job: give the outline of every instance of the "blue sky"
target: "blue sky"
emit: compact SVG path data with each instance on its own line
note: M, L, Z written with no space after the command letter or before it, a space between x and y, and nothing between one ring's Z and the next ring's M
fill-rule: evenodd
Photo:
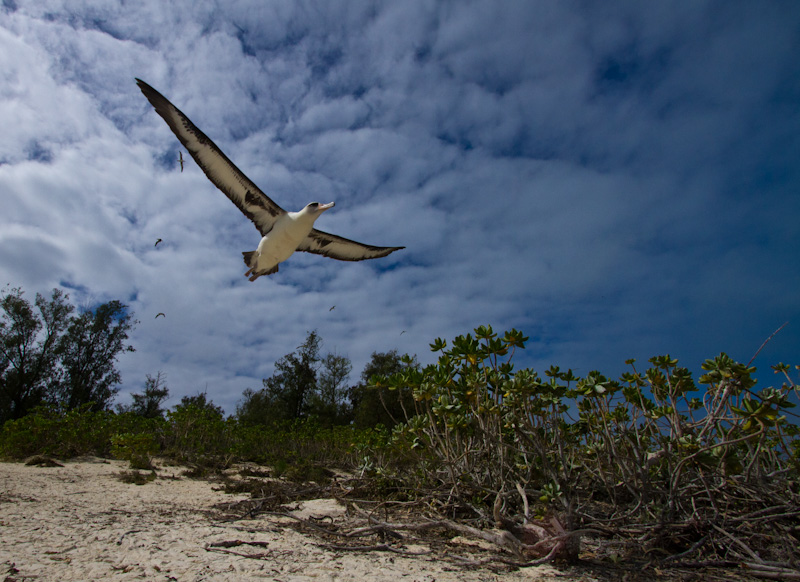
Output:
M769 364L800 363L800 8L795 0L762 2L494 2L139 1L134 3L3 0L0 14L0 283L23 287L30 298L60 286L79 307L117 298L129 305L140 322L130 339L137 352L121 356L121 403L143 387L145 375L163 371L174 400L202 391L231 413L245 388L259 388L279 358L295 349L314 328L323 337L323 349L352 359L354 384L373 351L400 350L431 363L428 343L490 324L499 332L515 327L532 338L517 364L542 370L554 364L584 375L594 368L613 376L624 370L624 360L668 353L692 370L722 351L746 362L778 326L790 322L758 355L762 386L773 382ZM149 82L193 120L259 187L289 211L313 201L337 203L316 224L320 229L370 244L408 247L384 259L350 264L298 252L275 275L248 282L240 253L258 245L259 233L190 161L182 174L177 161L181 145L138 90L134 76Z

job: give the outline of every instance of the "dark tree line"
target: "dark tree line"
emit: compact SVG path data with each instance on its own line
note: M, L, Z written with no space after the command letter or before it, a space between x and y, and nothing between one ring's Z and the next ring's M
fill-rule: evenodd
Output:
M137 323L125 305L115 300L77 314L62 291L54 288L49 299L37 293L33 304L23 297L23 290L6 287L0 294L0 425L7 420L21 418L38 405L51 404L70 409L91 403L91 410L107 409L118 390L121 377L115 366L117 357L124 351L135 351L127 342L129 332Z
M21 418L40 405L52 405L64 411L86 406L93 411L109 409L118 391L121 378L116 366L117 357L124 351L135 351L127 342L129 333L137 323L125 304L114 300L76 314L65 293L55 288L49 298L37 293L33 303L29 302L20 288L7 287L0 292L0 426L6 421ZM374 387L369 380L374 376L389 376L418 365L414 359L399 356L396 350L382 353L376 352L363 370L358 385L347 384L353 366L347 357L334 353L321 354L322 339L312 330L302 344L276 362L274 375L264 380L261 390L246 389L236 411L236 418L246 424L264 424L313 418L325 426L352 424L364 428L380 424L390 427L406 420L407 412L414 409L410 394L401 394L386 387ZM132 395L133 401L130 405L117 405L117 412L129 412L148 418L163 417L166 412L162 406L170 393L160 372L154 377L148 375L143 392ZM222 413L203 393L181 403Z
M169 397L169 390L166 384L165 376L160 370L155 377L147 374L144 388L141 392L131 394L132 400L131 404L116 404L116 411L121 414L130 413L143 418L152 419L164 418L168 411L162 405ZM191 396L183 396L180 403L174 406L175 411L191 409L201 411L220 419L224 418L224 410L209 399L206 392L200 392Z
M352 368L350 360L344 356L332 353L321 356L321 339L316 331L311 331L304 342L293 352L282 357L275 365L275 372L271 377L263 380L263 387L259 390L246 389L236 411L237 419L248 424L268 424L276 422L312 418L325 425L339 425L352 423L360 427L371 427L380 424L390 427L405 420L404 408L413 410L413 404L408 401L410 397L384 388L374 388L369 379L376 375L391 375L417 363L413 360L404 361L395 350L384 353L374 353L362 373L360 383L351 387L347 382Z

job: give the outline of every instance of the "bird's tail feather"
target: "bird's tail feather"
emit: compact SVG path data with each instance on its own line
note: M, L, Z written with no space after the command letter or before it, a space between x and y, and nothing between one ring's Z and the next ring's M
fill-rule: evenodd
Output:
M255 272L259 258L256 257L257 251L249 251L247 252L242 252L243 258L245 263L249 268L245 274L249 279L250 281L254 281L259 277L265 275L270 275L278 272L279 265L277 264L269 270L263 270L259 272Z
M247 266L249 267L253 267L255 263L251 264L253 257L256 253L256 251L249 251L247 252L242 252L244 261Z
M251 268L244 276L249 276L249 281L254 281L261 276L277 273L279 269L279 265L275 265L273 268L267 271L263 271L256 273L253 272L255 268Z

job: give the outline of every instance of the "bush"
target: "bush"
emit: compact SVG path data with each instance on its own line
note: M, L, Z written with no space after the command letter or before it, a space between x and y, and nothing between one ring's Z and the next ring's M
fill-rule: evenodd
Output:
M782 413L792 405L788 396L798 388L790 381L781 387L754 391L753 368L737 363L724 354L703 363L705 393L700 395L689 371L667 355L650 359L651 367L640 374L629 360L632 370L615 382L594 371L582 378L553 366L541 377L531 369L514 371L511 361L516 350L524 348L526 338L514 329L499 338L490 327L478 327L474 336L458 336L448 350L446 342L438 338L430 347L440 354L438 362L419 371L414 368L376 382L378 386L413 391L417 415L394 431L394 442L417 452L419 472L405 476L411 488L446 491L451 506L471 507L477 514L502 521L504 513L519 520L553 513L568 531L595 525L608 526L622 521L666 524L720 519L761 509L776 499L798 500L791 484L798 474L798 431ZM574 558L578 546L569 549Z
M61 458L68 458L87 454L108 456L111 430L109 421L112 414L107 412L92 412L90 403L65 413L50 407L41 407L25 417L4 423L0 436L0 456L11 459L21 459L36 454L50 455Z
M353 468L357 465L357 454L353 447L354 442L364 431L347 426L322 427L313 419L281 422L265 425L238 424L235 430L236 437L234 447L236 459L269 465L286 470L291 466L300 463L309 464L326 467Z
M347 467L355 466L356 456L351 445L358 432L350 427L323 428L312 420L288 422L267 426L241 424L234 418L225 419L220 408L192 403L178 406L167 414L167 419L143 417L130 412L114 413L107 411L92 412L89 405L67 412L52 408L41 408L18 420L6 422L0 431L0 458L12 460L21 460L37 454L66 458L89 454L105 457L113 456L131 462L131 468L150 469L152 456L162 454L178 462L202 467L206 473L220 470L239 460L252 461L264 464L285 463L287 470L297 465L296 475L302 475L316 467L338 466Z
M139 433L124 433L111 436L111 452L115 458L130 461L130 469L143 470L149 470L153 469L152 458L158 451L159 447L155 436L151 434Z
M166 454L181 463L189 463L209 468L222 469L227 468L234 459L234 449L236 421L232 419L224 420L221 410L190 404L177 407L167 413L167 428L164 446Z
M92 402L66 412L53 407L41 407L20 419L6 422L0 431L0 457L12 460L23 459L36 454L49 455L64 459L84 455L92 455L107 457L112 455L113 439L118 435L126 435L147 434L157 441L160 437L161 427L159 422L142 418L132 414L115 414L109 411L91 411Z

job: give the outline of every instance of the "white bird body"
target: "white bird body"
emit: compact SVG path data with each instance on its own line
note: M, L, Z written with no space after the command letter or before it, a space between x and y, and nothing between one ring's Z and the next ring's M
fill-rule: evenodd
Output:
M260 241L256 251L243 253L246 264L251 268L244 274L253 280L259 276L276 272L279 264L289 258L312 231L316 219L326 210L333 207L334 202L324 205L312 202L299 212L287 212L278 218L270 231Z
M216 145L179 110L162 95L146 83L138 79L137 83L143 93L212 183L225 194L256 227L262 236L256 251L242 252L248 271L244 274L252 281L263 275L268 275L277 272L279 264L287 259L296 251L313 253L343 261L358 261L383 257L406 247L380 247L365 244L315 229L314 223L324 211L334 206L333 202L327 204L311 203L298 212L287 212L267 196L242 172L238 169Z

